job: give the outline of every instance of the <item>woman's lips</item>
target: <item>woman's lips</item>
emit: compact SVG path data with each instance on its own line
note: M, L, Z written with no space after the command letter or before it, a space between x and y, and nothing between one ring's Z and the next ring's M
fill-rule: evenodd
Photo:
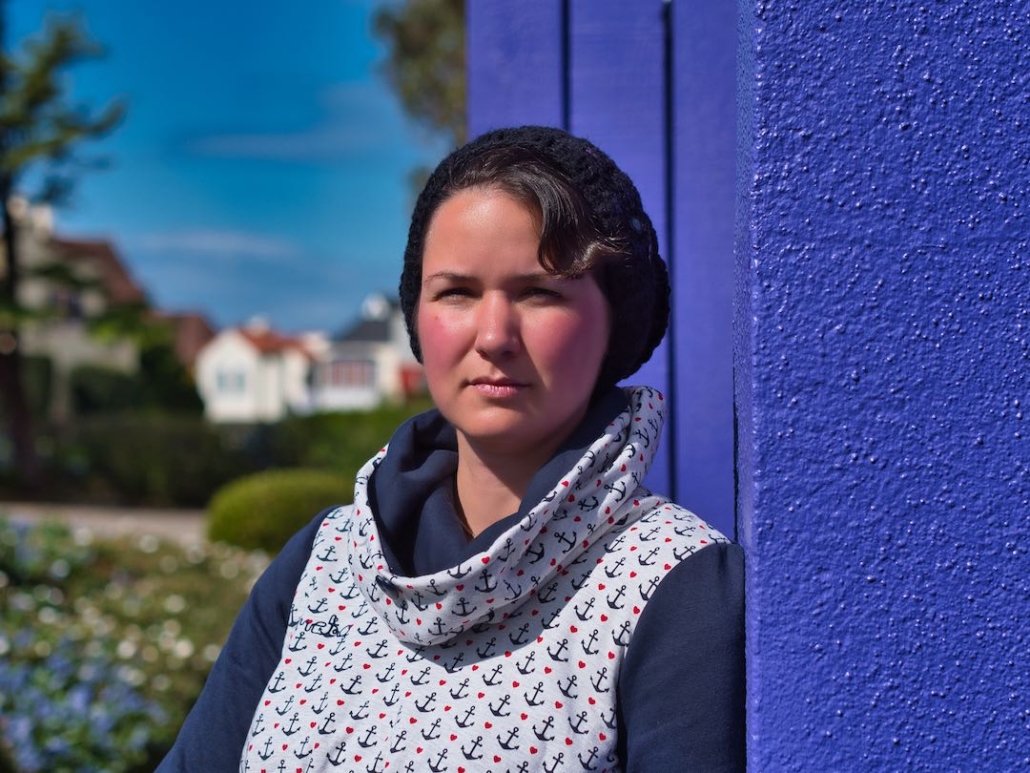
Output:
M525 389L529 385L510 379L488 379L484 378L472 380L471 384L476 391L480 394L487 397L499 398L515 396Z

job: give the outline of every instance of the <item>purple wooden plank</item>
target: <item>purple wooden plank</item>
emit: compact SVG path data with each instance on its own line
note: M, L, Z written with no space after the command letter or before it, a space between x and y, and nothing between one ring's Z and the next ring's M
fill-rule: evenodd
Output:
M467 19L468 83L468 112L469 136L474 137L489 129L522 124L563 125L564 97L562 2L557 0L476 0L468 4Z
M651 0L628 3L621 0L570 0L570 132L590 139L609 154L635 182L658 233L662 256L668 258L666 231L666 163L665 79L663 1ZM669 423L660 453L646 481L655 491L674 495L671 467L674 434ZM629 383L648 383L670 394L667 340Z
M677 499L681 504L703 515L726 534L734 534L733 339L734 231L736 136L736 83L737 11L734 3L675 3L672 8L673 57L674 177L673 237L674 267L674 391L676 418Z

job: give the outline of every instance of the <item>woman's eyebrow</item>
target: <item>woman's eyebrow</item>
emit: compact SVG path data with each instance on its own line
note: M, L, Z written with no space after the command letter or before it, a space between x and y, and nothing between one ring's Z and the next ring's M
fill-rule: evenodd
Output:
M546 271L540 271L514 275L508 278L517 282L533 282L560 281L573 278L551 273ZM423 281L427 282L435 280L461 281L478 281L477 276L460 272L444 270L423 276Z
M470 275L452 271L439 271L432 274L425 275L423 278L423 282L429 282L435 280L462 281L470 281L474 278Z

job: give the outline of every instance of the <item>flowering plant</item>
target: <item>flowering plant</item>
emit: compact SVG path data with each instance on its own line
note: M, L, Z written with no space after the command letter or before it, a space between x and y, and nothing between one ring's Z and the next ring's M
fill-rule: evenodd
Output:
M266 557L215 544L186 547L149 537L108 539L53 523L30 527L0 518L0 719L0 771L107 771L114 773L150 770L166 751L200 689L250 585L267 562Z

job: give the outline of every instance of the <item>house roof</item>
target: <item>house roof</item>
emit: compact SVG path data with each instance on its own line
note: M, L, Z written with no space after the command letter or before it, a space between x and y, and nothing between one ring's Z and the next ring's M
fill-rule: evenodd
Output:
M369 342L373 343L386 342L390 341L390 319L364 319L357 322L339 336L336 340L340 342Z
M188 368L192 368L198 353L217 334L207 318L203 314L196 312L175 313L155 312L154 316L159 319L167 321L172 327L174 349L180 361Z
M290 350L296 350L310 357L312 355L301 339L284 335L267 328L253 328L243 327L236 330L242 336L262 354L273 354L280 353Z
M87 264L97 271L103 294L111 305L145 304L147 300L145 292L134 280L111 244L105 240L87 240L55 238L50 239L51 246L70 262Z
M391 321L393 317L400 309L400 301L377 294L368 298L363 305L361 318L335 338L336 342L345 343L357 342L364 343L388 343L391 339Z

